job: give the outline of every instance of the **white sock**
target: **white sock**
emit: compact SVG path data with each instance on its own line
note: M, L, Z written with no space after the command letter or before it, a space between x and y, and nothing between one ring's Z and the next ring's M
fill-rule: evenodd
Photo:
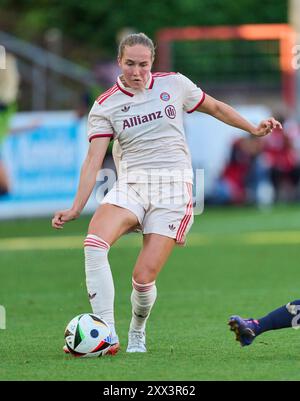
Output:
M115 295L113 279L108 259L108 252L110 248L110 245L96 235L88 234L84 242L85 260L86 283L89 299L93 312L103 318L110 326L113 338L115 335L116 337L114 315L114 293Z
M131 295L132 311L132 317L130 325L130 330L145 331L146 322L150 314L152 308L155 302L157 294L157 290L155 285L155 281L147 284L141 284L137 283L132 279L133 290Z

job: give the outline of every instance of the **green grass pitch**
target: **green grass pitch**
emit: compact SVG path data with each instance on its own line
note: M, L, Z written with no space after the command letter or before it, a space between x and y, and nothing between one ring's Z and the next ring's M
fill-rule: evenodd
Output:
M139 250L140 238L137 234L126 235L109 253L116 288L116 321L122 349L118 356L90 359L73 358L62 352L64 329L69 320L77 314L90 311L85 286L82 245L88 223L87 216L67 225L61 233L50 229L50 219L8 221L0 222L0 304L6 308L6 329L0 329L0 380L212 380L300 380L300 332L292 329L269 332L260 337L249 347L241 348L227 328L227 319L232 313L248 317L260 317L271 310L300 297L300 274L299 270L300 250L300 207L289 207L278 207L269 212L252 209L206 209L203 215L197 216L186 248L176 248L157 281L158 295L147 329L148 354L126 354L127 334L130 314L131 271Z

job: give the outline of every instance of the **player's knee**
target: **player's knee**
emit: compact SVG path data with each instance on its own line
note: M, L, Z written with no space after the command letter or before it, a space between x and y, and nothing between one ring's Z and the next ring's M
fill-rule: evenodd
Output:
M139 271L134 272L133 275L133 280L137 283L142 284L146 284L151 283L155 281L157 276L157 269L154 267L156 266L147 265L149 266L145 266L145 268Z

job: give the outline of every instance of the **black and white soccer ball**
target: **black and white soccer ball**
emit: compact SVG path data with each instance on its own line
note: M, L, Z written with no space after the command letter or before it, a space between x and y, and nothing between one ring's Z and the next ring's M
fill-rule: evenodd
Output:
M112 339L111 331L107 323L99 316L91 313L84 313L73 318L66 327L64 335L66 347L72 355L79 357L98 357L103 355L107 352L111 345L111 337Z

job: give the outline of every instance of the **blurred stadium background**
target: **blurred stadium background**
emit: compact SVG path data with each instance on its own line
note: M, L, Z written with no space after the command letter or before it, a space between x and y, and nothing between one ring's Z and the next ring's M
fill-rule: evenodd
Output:
M189 77L211 95L230 103L254 123L272 114L284 121L289 144L278 135L261 150L244 141L234 144L237 139L245 134L198 113L185 117L185 122L192 155L194 168L205 169L205 192L207 204L271 204L277 200L299 200L300 140L298 115L299 105L299 67L297 70L297 31L299 27L299 2L278 0L269 2L262 8L246 1L236 7L230 0L224 4L217 1L182 6L176 1L170 1L162 13L156 0L150 3L148 13L156 17L142 23L134 0L129 3L130 12L123 14L117 8L118 3L104 2L89 5L59 4L53 1L38 1L30 5L26 2L2 1L0 21L0 42L8 55L7 68L1 70L2 83L1 118L1 176L6 175L6 181L0 178L1 201L0 206L0 218L6 218L50 214L54 209L68 207L75 193L81 164L86 151L85 126L87 114L95 98L114 83L119 72L116 60L117 43L125 33L144 30L156 41L157 53L154 71L179 71ZM274 153L283 150L282 163L274 162ZM85 211L91 212L97 204L92 199ZM249 160L246 166L239 162L232 166L238 157ZM265 165L263 170L258 178L256 170L259 163ZM86 18L77 21L81 11Z
M293 358L292 351L282 344L286 334L271 338L270 350L278 353L280 361L275 369L266 349L261 346L240 356L224 326L229 313L261 313L298 296L297 265L299 259L300 135L300 2L296 0L251 0L153 1L147 2L147 13L138 0L127 0L125 9L118 0L85 1L77 2L0 0L0 304L7 308L7 331L0 330L0 346L1 350L0 379L39 379L98 378L97 362L72 363L72 374L66 369L66 358L59 353L64 325L74 315L89 308L85 295L81 243L87 227L89 216L97 206L96 192L105 177L101 177L85 210L86 216L58 234L50 230L50 218L54 211L70 206L76 191L81 165L88 146L85 134L87 114L95 98L114 83L119 71L116 63L117 43L128 32L146 32L158 45L154 71L178 71L186 75L211 95L232 105L254 123L273 114L284 123L284 133L278 132L265 140L250 140L246 134L199 113L186 116L185 123L194 169L205 169L205 213L196 219L188 249L176 250L161 278L162 303L158 306L151 329L154 339L150 340L153 352L147 368L139 379L193 380L208 379L283 379L291 359L296 372L299 367ZM130 274L139 242L137 237L124 238L111 254L115 269L117 293L117 316L120 322L121 336L125 343L129 311ZM185 333L185 342L194 342L193 334L199 336L193 357L186 355L179 336L175 336L173 345L164 340L157 342L164 324L166 332L173 330L179 312L183 319L178 328L183 331L193 321L192 334ZM115 376L103 375L102 380L131 380L138 377L114 360ZM19 356L19 328L25 333L22 340L28 346L21 363L31 364L26 373L22 368L15 369ZM39 360L40 342L43 338L50 373L48 377ZM168 358L176 358L173 370L163 357L165 346L168 351ZM125 357L125 364L142 364L142 359ZM282 280L281 271L287 256L291 257L288 265L284 264L287 274ZM192 277L182 276L182 265L191 270ZM228 360L233 354L237 359L228 371ZM185 279L190 297L179 285ZM108 150L106 165L112 166L111 154ZM220 354L221 362L216 366L214 357ZM213 311L212 321L208 320L208 310ZM169 290L171 268L173 291ZM249 365L254 368L249 378ZM236 279L239 289L231 283ZM168 299L173 309L168 309ZM183 305L191 305L188 311Z

